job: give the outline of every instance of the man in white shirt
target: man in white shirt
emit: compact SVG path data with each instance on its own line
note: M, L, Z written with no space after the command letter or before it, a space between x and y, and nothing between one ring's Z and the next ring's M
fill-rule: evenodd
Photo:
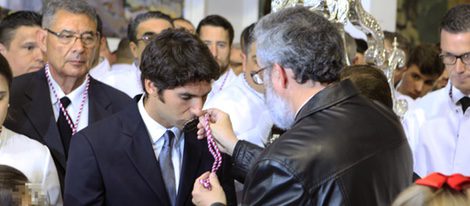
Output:
M209 15L200 21L197 27L196 32L200 38L208 47L212 55L215 59L219 65L220 69L220 76L212 85L212 89L207 98L208 101L214 95L229 85L235 80L237 76L231 68L229 68L231 47L233 42L234 36L234 31L232 26L228 20L221 16L217 15Z
M123 92L132 97L143 93L143 90L141 80L141 72L139 66L142 53L148 43L159 33L166 29L173 28L172 19L167 15L158 11L151 11L139 15L130 22L128 29L129 46L133 55L136 60L135 64L125 65L121 64L111 67L111 69L102 80L105 83Z
M403 124L413 153L414 165L414 171L420 176L425 176L432 172L440 172L445 174L460 173L466 175L470 175L470 151L467 146L470 145L470 112L466 107L470 104L468 98L470 94L470 4L456 6L447 12L441 23L440 39L441 41L441 57L450 75L450 80L446 87L436 91L432 92L415 102L415 109L408 112L405 116Z
M434 83L444 70L444 66L439 58L439 49L435 45L431 44L421 44L412 49L407 61L406 67L402 68L402 75L401 80L397 87L397 91L402 94L411 97L412 99L416 99L425 95L432 90Z
M264 85L255 83L252 76L258 77L262 72L257 64L256 55L256 43L252 34L255 24L253 23L242 31L241 38L244 43L242 50L242 61L243 73L236 78L233 83L205 103L204 108L216 108L221 110L230 115L233 129L238 138L257 145L264 148L270 135L273 124L269 111L265 103L264 92ZM243 186L240 182L236 182L237 199L241 201Z
M152 205L192 205L191 197L192 184L198 176L211 168L214 161L208 149L207 141L203 142L197 140L194 119L202 113L202 105L211 88L210 82L217 77L218 67L204 43L194 35L182 30L165 30L149 43L143 53L141 65L143 83L145 91L136 104L129 105L126 109L94 126L88 128L74 136L70 152L64 197L65 205L137 205L141 206ZM236 205L233 183L230 173L231 162L229 157L224 155L222 164L217 173L222 178L222 184L228 191L230 205Z
M205 108L217 108L229 114L232 122L234 131L238 138L248 141L264 148L273 125L270 115L264 100L264 86L255 83L251 74L256 75L261 75L260 69L256 61L256 44L251 34L255 24L252 24L243 31L242 36L245 40L245 44L243 50L243 73L234 80L234 84L229 85L227 88L221 91L211 99L206 101Z

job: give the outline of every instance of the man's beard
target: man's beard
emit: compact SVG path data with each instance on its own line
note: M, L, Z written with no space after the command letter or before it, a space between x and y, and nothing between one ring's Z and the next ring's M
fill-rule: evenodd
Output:
M266 78L267 84L265 84L266 89L265 96L266 105L267 105L269 112L270 110L270 115L275 125L281 129L286 130L291 128L294 122L295 118L295 114L294 112L286 101L282 99L283 98L278 95L277 95L272 87L272 82L271 84L270 79Z

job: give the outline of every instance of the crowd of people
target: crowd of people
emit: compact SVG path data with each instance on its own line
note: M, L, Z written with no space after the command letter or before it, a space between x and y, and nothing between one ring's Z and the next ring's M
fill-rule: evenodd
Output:
M40 14L30 11L17 11L6 16L0 23L0 205L201 205L205 206L244 205L470 205L470 149L470 112L465 112L470 105L470 4L462 4L450 9L441 19L439 44L423 43L412 47L399 33L385 32L385 52L392 52L395 40L406 55L405 63L395 70L392 88L382 70L365 62L363 54L367 47L365 41L341 33L322 13L303 7L290 7L264 16L244 29L238 43L234 43L234 29L227 19L219 15L208 15L195 26L185 18L173 18L161 11L149 11L138 15L128 23L127 37L120 42L117 51L110 51L103 30L103 23L93 7L81 0L49 0ZM393 110L395 100L406 100L407 111L401 119ZM207 148L214 141L220 154Z

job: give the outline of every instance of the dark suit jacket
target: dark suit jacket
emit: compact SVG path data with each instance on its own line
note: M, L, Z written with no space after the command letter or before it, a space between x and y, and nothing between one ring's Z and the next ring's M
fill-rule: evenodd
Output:
M138 110L137 103L107 119L89 127L76 134L72 139L69 156L65 185L64 203L69 206L82 205L137 205L141 206L150 205L170 205L169 200L163 181L160 168L153 149L147 129ZM185 142L179 188L176 205L192 205L191 198L191 193L195 180L203 173L210 170L214 160L208 150L206 140L196 140L196 127L184 130ZM223 156L222 166L218 171L218 176L226 193L228 200L232 205L236 204L233 180L231 176L231 162L229 156Z
M11 88L9 114L5 124L6 127L16 132L23 134L48 146L57 167L60 182L62 187L65 176L66 161L66 157L53 112L52 105L50 98L50 92L44 70L43 69L38 71L20 76L14 79ZM91 78L89 88L89 124L92 124L120 110L133 101L123 93L103 83Z

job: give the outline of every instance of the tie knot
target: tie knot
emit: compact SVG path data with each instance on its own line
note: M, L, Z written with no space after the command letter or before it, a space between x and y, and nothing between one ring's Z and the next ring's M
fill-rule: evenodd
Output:
M62 105L64 108L68 107L71 102L69 98L65 96L61 98L60 101Z
M464 113L466 110L470 105L470 97L464 96L466 97L462 97L459 101L462 107Z
M174 137L174 133L170 130L168 130L164 133L163 138L164 136L164 146L166 146L171 147Z

